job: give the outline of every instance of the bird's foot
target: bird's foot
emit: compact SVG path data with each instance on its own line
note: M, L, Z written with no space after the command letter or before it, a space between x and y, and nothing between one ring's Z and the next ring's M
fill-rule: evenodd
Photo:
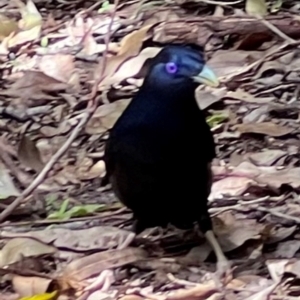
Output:
M225 259L222 259L217 262L217 269L216 274L219 279L225 284L231 281L233 277L232 274L232 264L229 260Z

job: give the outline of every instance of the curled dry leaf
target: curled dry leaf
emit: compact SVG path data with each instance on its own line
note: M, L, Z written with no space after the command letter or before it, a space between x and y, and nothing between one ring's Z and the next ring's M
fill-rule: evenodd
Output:
M19 297L31 297L37 295L46 293L49 287L52 282L52 280L44 278L38 277L25 277L17 275L14 275L12 279L12 283L15 291L19 294Z
M70 286L76 288L81 285L82 285L82 281L98 275L99 273L108 269L117 268L146 258L147 256L146 252L139 248L127 248L120 250L113 250L97 253L87 256L78 259L70 263L64 270L61 276L61 281L63 282L62 286Z
M42 169L43 169L44 165L42 162L40 153L34 142L28 137L25 135L22 136L18 149L18 158L20 159L21 163L39 173Z
M241 124L235 125L235 129L236 129L242 133L251 133L262 134L271 136L276 137L280 137L291 133L295 130L294 129L270 122L265 122L261 123L243 124Z
M120 66L123 63L129 58L138 55L142 46L142 44L146 36L148 31L153 25L148 25L141 28L140 29L129 34L122 39L120 43L120 48L117 55L112 57L108 58L104 75L104 77L111 77L116 71ZM101 86L106 86L105 80L101 82ZM96 71L96 76L99 72L99 66Z
M57 249L54 247L41 242L31 238L18 238L10 239L2 249L0 253L0 265L1 267L20 261L24 257L30 257L56 253Z
M162 48L151 47L149 47L144 49L135 57L133 57L127 60L123 63L121 65L117 70L112 76L106 77L102 84L105 85L113 85L118 84L124 80L128 78L136 76L139 73L147 59L154 57L161 49Z

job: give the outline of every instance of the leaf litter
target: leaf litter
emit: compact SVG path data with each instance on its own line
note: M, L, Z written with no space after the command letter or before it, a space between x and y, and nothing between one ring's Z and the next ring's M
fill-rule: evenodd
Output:
M255 299L264 300L273 297L280 299L299 296L299 234L297 226L300 222L299 195L299 80L299 7L292 2L253 0L228 2L214 1L149 1L99 5L89 1L61 2L56 6L49 2L17 1L5 1L0 10L0 52L2 64L1 119L0 212L6 211L36 176L46 168L55 154L73 133L89 105L92 86L99 81L97 97L99 103L91 117L60 159L56 159L45 180L23 199L17 209L6 217L6 222L1 224L1 285L4 289L3 299L34 298L61 299L182 299ZM127 229L131 213L118 204L108 186L100 185L104 176L103 147L108 131L122 113L141 84L146 73L149 60L158 53L163 45L170 41L193 42L205 47L208 63L217 74L222 84L219 88L199 87L196 93L198 105L208 113L207 120L213 131L217 145L218 156L213 165L215 177L210 198L210 208L216 233L226 253L236 267L233 279L221 287L214 281L213 258L210 247L187 233L183 234L171 228L162 236L156 236L154 230L145 238L137 237ZM106 67L101 83L98 78L102 62L101 57L106 57Z

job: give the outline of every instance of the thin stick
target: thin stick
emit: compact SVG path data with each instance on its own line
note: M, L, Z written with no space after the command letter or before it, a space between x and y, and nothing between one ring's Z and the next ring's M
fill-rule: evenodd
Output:
M16 208L20 205L22 201L32 193L45 179L48 173L53 167L56 162L61 158L71 145L81 131L92 115L97 108L97 102L96 97L98 89L98 85L100 84L104 77L104 73L107 59L106 58L108 50L108 46L111 34L112 27L116 13L118 2L117 0L115 2L115 7L112 14L111 21L108 28L107 37L105 42L106 44L106 49L103 54L99 78L95 80L87 110L83 113L81 118L79 122L69 137L59 150L55 153L39 174L29 186L23 191L21 195L14 200L0 215L0 223L4 221L12 212Z

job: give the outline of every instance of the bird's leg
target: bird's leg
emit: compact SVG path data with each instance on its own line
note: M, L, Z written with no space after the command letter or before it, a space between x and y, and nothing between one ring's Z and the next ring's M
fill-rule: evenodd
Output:
M216 256L217 260L217 272L220 277L226 276L225 277L225 278L229 277L231 274L231 265L230 263L224 254L220 245L212 229L212 223L209 215L208 215L207 208L201 211L203 212L207 212L207 213L202 214L202 215L198 222L200 227L200 228L204 234L208 242L211 246Z
M229 271L230 273L231 265L230 263L224 254L220 245L216 238L214 233L212 230L208 230L205 234L205 236L207 240L211 246L216 256L217 260L217 270L220 275L224 275L224 274L228 275Z

